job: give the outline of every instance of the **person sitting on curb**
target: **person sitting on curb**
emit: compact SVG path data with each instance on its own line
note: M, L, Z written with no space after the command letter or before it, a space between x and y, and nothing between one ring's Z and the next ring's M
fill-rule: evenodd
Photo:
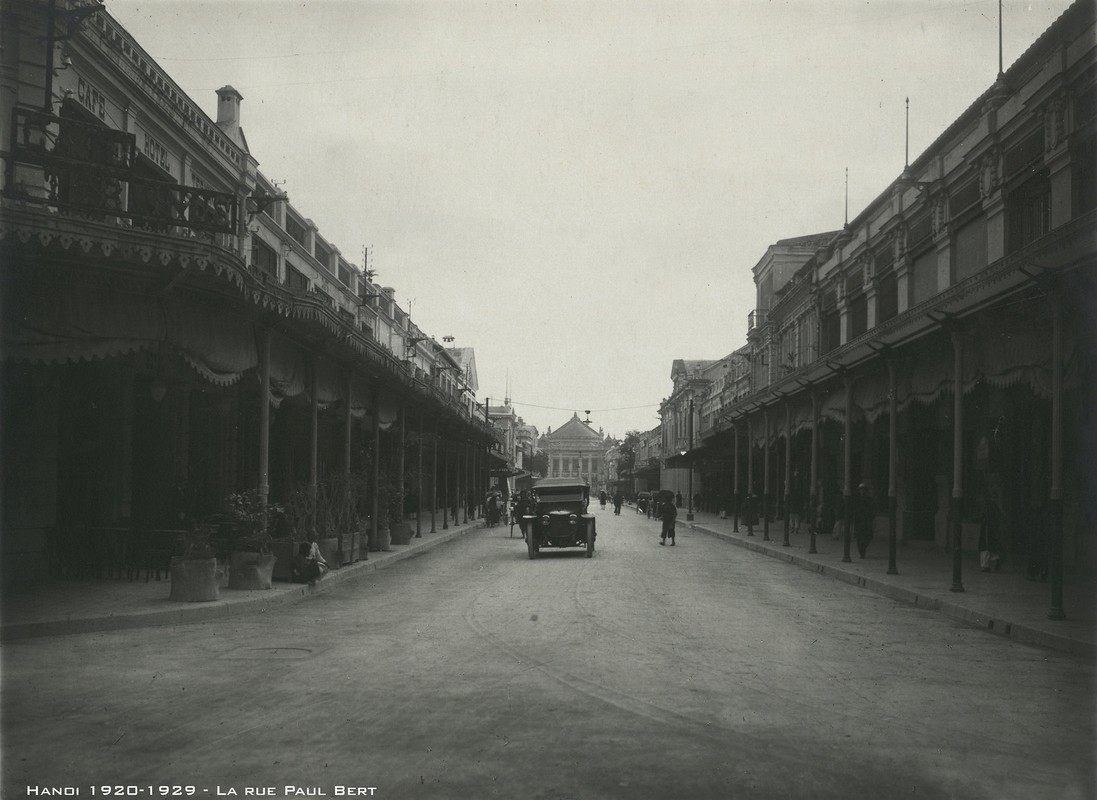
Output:
M294 581L315 585L329 569L328 565L321 553L314 534L310 534L307 540L300 544L292 566L292 577Z

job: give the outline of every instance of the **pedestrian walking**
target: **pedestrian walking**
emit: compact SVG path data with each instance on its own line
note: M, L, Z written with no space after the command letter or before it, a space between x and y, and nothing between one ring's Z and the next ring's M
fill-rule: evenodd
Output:
M743 521L748 527L752 527L758 523L758 499L756 494L749 492L744 499L742 510L743 517Z
M620 515L622 505L624 501L624 495L619 489L613 497L614 513L616 515Z
M860 558L866 558L867 548L873 537L873 526L874 512L872 500L865 482L858 485L857 492L852 503L854 533L856 544Z
M682 495L680 491L675 494L675 504L677 508L682 508Z
M668 497L659 510L660 516L662 520L662 525L660 541L660 545L665 545L668 536L672 547L675 543L675 523L677 512L675 504Z
M607 498L607 493L605 490L601 490L599 494L600 507L604 510L606 508Z
M526 539L527 529L527 522L525 517L533 513L532 499L528 490L523 490L520 494L516 503L514 513L517 518L517 522L523 538Z

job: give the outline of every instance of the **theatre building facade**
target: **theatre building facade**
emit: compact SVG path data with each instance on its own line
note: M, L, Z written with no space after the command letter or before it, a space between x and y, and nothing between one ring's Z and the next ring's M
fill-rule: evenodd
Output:
M1064 570L1093 576L1097 562L1097 423L1097 141L1097 54L1093 2L1076 2L879 196L840 231L788 239L771 247L754 268L758 304L748 318L746 344L705 369L728 379L695 380L668 400L663 418L682 419L692 407L693 446L687 463L704 476L706 493L726 497L727 512L737 515L749 494L766 510L758 525L789 519L789 509L811 515L823 499L839 507L838 532L848 534L850 498L863 483L875 508L877 540L890 540L889 567L895 569L896 542L941 548L943 576L957 592L963 590L963 554L977 551L984 522L993 521L1007 559L1034 578L1051 580L1051 615L1062 614L1060 587Z
M476 410L472 388L450 353L414 325L387 288L350 260L259 171L241 128L242 95L230 86L218 90L216 118L207 116L100 5L86 1L9 0L3 4L0 127L4 160L0 255L3 446L3 577L6 588L38 580L45 574L104 574L140 568L153 530L181 530L222 508L227 495L246 494L260 507L311 508L307 527L315 530L317 508L338 486L361 485L351 515L376 527L387 484L404 498L406 508L448 509L487 480L486 452L495 436Z

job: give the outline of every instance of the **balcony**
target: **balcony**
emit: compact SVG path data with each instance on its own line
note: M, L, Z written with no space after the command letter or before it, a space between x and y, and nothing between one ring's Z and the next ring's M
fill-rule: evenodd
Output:
M768 309L756 309L748 313L748 328L747 332L748 338L752 335L757 335L768 322Z
M27 108L15 108L12 123L12 147L5 178L4 196L22 203L47 207L60 213L101 221L115 219L127 221L131 226L159 233L201 234L216 240L216 236L238 234L238 199L233 194L140 177L135 173L136 151L135 135Z

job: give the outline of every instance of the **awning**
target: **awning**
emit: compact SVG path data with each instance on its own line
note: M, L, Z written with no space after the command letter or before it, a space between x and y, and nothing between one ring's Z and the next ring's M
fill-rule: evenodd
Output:
M522 470L512 466L507 466L505 467L499 467L491 469L488 473L493 477L518 477L530 474Z

